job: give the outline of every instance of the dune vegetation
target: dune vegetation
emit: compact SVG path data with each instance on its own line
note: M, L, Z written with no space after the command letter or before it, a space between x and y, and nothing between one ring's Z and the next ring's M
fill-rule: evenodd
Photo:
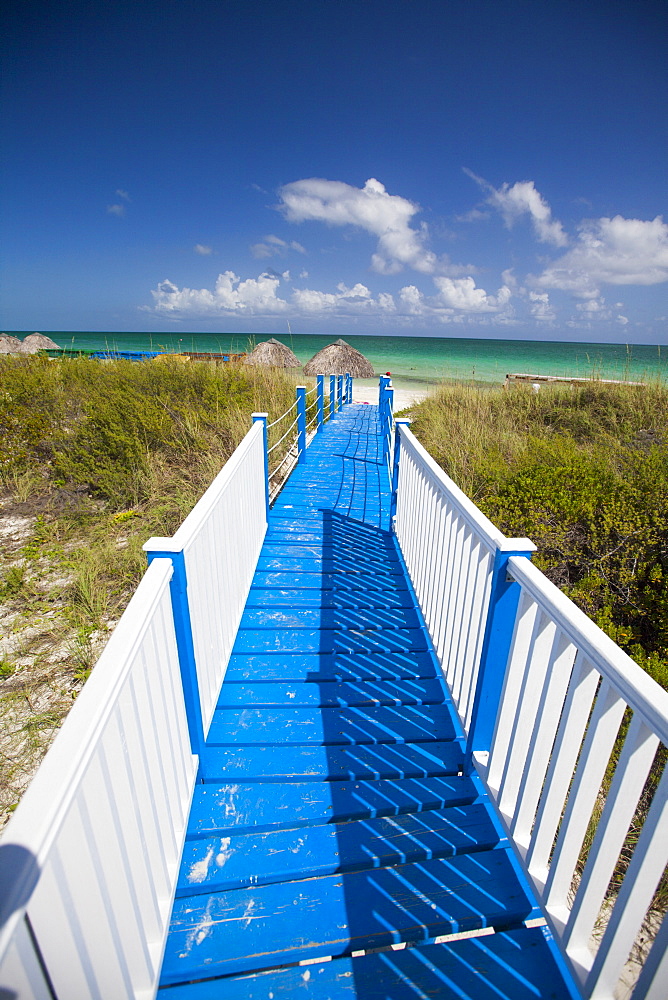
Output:
M487 391L465 386L445 386L414 410L412 430L443 468L505 534L512 537L529 536L539 547L533 559L540 569L658 681L668 688L668 387L662 384L637 387L593 382L584 386L544 387L537 393L526 387Z
M147 565L141 546L150 535L171 535L249 429L253 410L268 411L273 420L295 401L295 376L271 369L163 359L139 364L126 361L101 362L84 358L53 361L43 357L1 357L0 370L0 817L14 806L79 691Z

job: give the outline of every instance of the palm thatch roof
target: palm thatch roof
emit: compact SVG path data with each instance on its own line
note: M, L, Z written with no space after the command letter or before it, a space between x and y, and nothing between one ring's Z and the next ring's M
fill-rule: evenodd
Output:
M21 349L21 341L16 337L6 334L0 334L0 354L9 354L20 353Z
M300 367L300 362L293 352L285 345L272 337L269 341L259 343L249 355L244 360L244 364L282 368Z
M31 354L43 349L60 349L56 343L48 337L39 333L33 333L22 340L20 347L21 353L27 353Z
M328 345L311 358L304 368L305 375L330 374L343 374L348 373L355 377L370 378L374 376L374 369L370 362L358 351L341 339Z

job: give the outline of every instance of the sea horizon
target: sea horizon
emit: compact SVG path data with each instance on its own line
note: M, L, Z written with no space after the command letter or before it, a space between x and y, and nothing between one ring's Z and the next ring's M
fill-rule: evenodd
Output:
M362 353L373 365L377 375L390 371L396 386L425 388L443 381L502 384L507 374L517 373L635 381L668 380L668 350L658 345L614 344L562 341L507 340L477 338L411 337L398 335L345 334L341 337ZM303 366L318 350L338 339L337 335L307 334L179 332L172 333L63 331L41 331L65 350L95 351L99 350L156 351L175 353L184 351L247 353L258 343L273 337L291 348ZM21 338L34 331L6 331Z

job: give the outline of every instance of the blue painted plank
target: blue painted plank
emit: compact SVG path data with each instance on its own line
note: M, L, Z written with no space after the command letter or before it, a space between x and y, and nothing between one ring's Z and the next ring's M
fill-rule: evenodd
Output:
M207 739L207 746L212 748L217 745L241 746L284 746L289 753L298 746L325 745L330 746L345 745L399 743L417 743L438 740L442 741L454 739L457 733L449 706L441 704L425 706L417 705L332 708L328 707L317 708L280 707L276 708L220 708L215 711Z
M224 891L230 889L319 876L341 871L350 872L493 849L499 844L499 835L489 815L489 805L478 805L385 818L376 818L337 824L333 823L272 831L245 833L228 833L210 838L186 841L175 895L180 896Z
M547 929L535 926L438 944L427 944L397 951L391 950L351 958L343 957L330 961L273 970L252 976L245 975L173 987L165 996L175 1000L278 1000L292 1000L296 997L313 1000L424 1000L428 997L443 1000L576 1000L580 995L573 984L566 982Z
M378 580L371 574L329 573L290 571L257 571L253 580L253 587L274 588L290 588L327 590L379 592L383 593L388 589L405 592L407 588L404 578L398 576L384 577Z
M454 933L492 926L504 929L528 919L533 907L520 884L505 850L498 850L348 874L342 874L205 895L187 896L175 901L162 971L163 984L284 964L322 955L337 955L354 950L382 947L398 941L424 942L437 935Z
M336 609L293 608L283 609L277 607L256 609L247 607L243 614L240 625L240 629L282 629L286 628L344 630L375 630L415 628L422 628L422 619L414 608Z
M240 629L233 649L234 653L270 652L291 653L334 653L427 651L430 643L425 629L397 629L381 631L342 631L331 629L308 629L292 628L268 630Z
M262 549L262 555L266 557L290 555L292 557L322 559L346 556L357 560L363 558L367 563L384 567L389 564L399 564L398 556L391 545L384 547L379 546L377 536L371 538L365 543L358 538L349 540L342 538L323 535L320 539L310 543L293 541L287 543L285 539L274 541L271 536L265 539Z
M252 586L245 608L274 607L304 608L311 607L330 609L402 608L412 608L415 604L412 594L407 590L381 590L370 593L358 590L346 592L329 590L290 588L264 588Z
M370 744L347 747L240 747L210 748L200 760L200 774L203 781L222 782L277 781L289 782L350 780L388 778L414 778L460 774L463 764L463 756L460 744L454 741L417 744Z
M403 570L398 562L381 562L367 559L364 553L359 553L353 557L347 553L337 553L332 556L322 554L316 557L299 556L287 551L282 555L266 554L263 550L258 560L257 567L258 571L277 571L314 573L351 574L363 575L374 574L380 577L403 577Z
M416 678L432 678L438 675L433 655L426 651L343 653L321 654L313 653L274 654L268 653L232 653L226 674L226 680L244 681L281 680L289 681L308 680L316 682L320 680L370 680Z
M460 775L442 777L387 779L350 782L341 781L327 782L315 781L288 783L222 784L196 784L194 793L188 829L189 838L214 836L229 831L242 832L299 827L316 823L332 823L384 816L398 816L406 813L472 804L479 801L478 788L473 778Z
M437 680L409 679L398 682L386 680L382 682L365 681L340 683L333 681L312 682L236 683L227 678L221 690L217 707L276 707L290 705L294 707L397 705L434 705L444 703L443 685Z

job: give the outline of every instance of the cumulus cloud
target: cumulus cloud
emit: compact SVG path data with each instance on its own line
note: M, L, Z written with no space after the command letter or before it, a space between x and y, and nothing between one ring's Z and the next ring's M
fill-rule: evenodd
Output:
M447 260L439 260L435 254L426 247L428 232L425 224L413 229L411 222L420 209L418 205L400 196L389 194L382 183L372 177L361 189L342 182L311 178L284 185L280 190L281 203L279 207L288 221L299 223L306 221L318 221L334 226L355 226L378 238L377 249L372 258L372 268L382 274L395 274L407 266L426 274L447 270Z
M552 218L551 207L536 188L533 181L521 181L511 185L505 183L498 189L482 178L465 169L466 173L487 193L487 203L498 210L502 215L507 226L511 228L516 221L525 215L529 216L536 235L540 241L561 247L568 245L568 238L560 222Z
M147 306L142 308L173 319L198 316L206 317L227 315L270 316L291 313L305 316L350 317L361 316L432 319L448 322L458 322L470 319L498 322L513 316L510 308L511 290L504 284L494 296L477 287L473 278L451 279L445 276L434 276L435 295L426 295L413 284L401 288L395 297L387 292L373 293L365 284L358 282L350 287L341 281L333 292L309 288L293 288L285 298L278 295L281 283L290 281L289 271L281 273L269 270L254 278L242 280L232 270L219 274L213 289L181 288L169 280L162 281L151 292L154 302L152 310ZM547 298L547 294L536 293L536 298Z
M262 241L252 245L250 248L254 257L258 259L264 259L276 256L282 256L290 250L292 250L302 254L306 254L306 250L301 244L296 241L287 242L276 236L272 235L264 236Z
M281 278L268 274L262 274L256 279L247 279L243 281L232 271L226 271L218 276L213 290L180 288L168 280L161 281L151 293L154 300L154 312L175 318L188 314L201 316L231 314L252 315L273 315L283 313L288 307L288 303L277 295Z
M668 280L668 226L660 215L649 221L627 219L618 215L613 218L604 218L585 222L580 226L578 243L532 282L539 287L565 290L583 298L598 298L600 285L654 285Z
M277 294L282 280L287 282L290 277L288 270L280 275L276 272L265 272L257 278L242 280L231 270L219 275L213 290L203 289L180 288L169 280L162 281L151 293L154 300L153 312L177 319L187 315L193 316L238 315L258 316L279 315L288 310L310 316L320 314L348 316L357 315L386 315L397 309L391 294L381 293L375 298L365 284L357 283L351 287L339 282L335 292L324 292L313 289L293 289L289 302Z
M194 252L198 254L204 256L209 256L212 252L212 247L198 243L193 246Z
M553 322L556 318L556 312L550 303L548 293L544 292L537 292L529 291L528 296L530 304L530 312L533 318L541 322Z
M495 296L488 294L484 289L477 287L473 277L454 279L447 277L434 277L434 283L438 290L438 302L448 308L467 313L475 313L498 312L507 305L511 297L511 289L506 285L501 286Z

